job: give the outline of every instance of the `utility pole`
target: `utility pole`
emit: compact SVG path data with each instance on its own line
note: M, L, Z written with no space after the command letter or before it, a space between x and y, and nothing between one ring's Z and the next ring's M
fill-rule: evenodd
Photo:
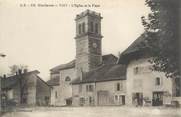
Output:
M2 95L1 86L1 81L2 79L0 77L0 116L2 112L2 102L1 104L2 99ZM0 52L0 57L4 58L5 56L6 58L6 55L1 53Z

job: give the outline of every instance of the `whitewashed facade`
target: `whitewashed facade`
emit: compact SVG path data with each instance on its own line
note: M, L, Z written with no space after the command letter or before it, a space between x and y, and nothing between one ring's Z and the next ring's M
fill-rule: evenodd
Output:
M73 85L73 106L102 106L119 105L125 105L126 86L126 80L117 80L113 81L98 82L90 83L85 83L81 84ZM87 88L88 87L90 88Z
M147 61L152 58L142 58L140 59L131 61L128 65L127 68L127 81L126 85L127 89L127 95L126 93L127 99L126 104L129 105L152 106L158 106L167 104L171 104L172 92L173 89L172 84L172 79L170 78L166 78L164 73L160 72L152 71L151 68L152 65Z

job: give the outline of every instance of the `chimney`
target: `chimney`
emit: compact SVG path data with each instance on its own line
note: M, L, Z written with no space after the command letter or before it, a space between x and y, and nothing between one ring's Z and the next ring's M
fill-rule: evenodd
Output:
M29 71L26 69L23 70L25 74L26 73Z
M6 78L6 74L5 75L4 73L3 78Z
M19 75L23 74L22 73L22 70L20 68L18 71Z
M119 51L118 53L118 58L116 63L119 64L120 56L121 58L121 53Z

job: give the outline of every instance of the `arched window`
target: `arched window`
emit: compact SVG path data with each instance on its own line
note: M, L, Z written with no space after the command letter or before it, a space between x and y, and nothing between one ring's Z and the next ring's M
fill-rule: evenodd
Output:
M161 84L161 81L159 77L157 77L155 83L157 86Z
M90 24L90 29L92 33L94 30L94 25L92 21Z
M71 81L71 79L68 75L65 79L65 81Z
M55 98L58 98L58 94L56 90L55 94Z
M79 34L81 34L81 24L79 24L78 28L79 26Z
M95 27L95 33L98 33L98 24L96 22Z
M82 32L85 33L85 23L83 23L82 26Z

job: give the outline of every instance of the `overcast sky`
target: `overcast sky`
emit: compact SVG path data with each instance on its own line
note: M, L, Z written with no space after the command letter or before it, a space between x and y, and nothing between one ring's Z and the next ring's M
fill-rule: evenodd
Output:
M75 16L88 8L75 8L69 7L65 8L61 7L20 7L20 3L37 3L58 4L65 3L69 4L73 3L80 4L98 4L101 6L97 8L89 8L91 10L101 13L103 18L102 23L102 34L104 37L102 40L102 46L103 54L107 54L112 53L116 55L124 50L138 37L143 33L143 27L141 23L141 16L146 15L150 10L144 5L146 0L12 0L1 0L0 3L0 53L3 52L8 56L4 58L0 58L0 74L8 73L9 69L8 67L14 64L23 64L28 65L30 70L38 70L41 72L40 76L45 80L49 80L49 70L53 67L70 61L75 58L75 39L74 41L75 33Z

